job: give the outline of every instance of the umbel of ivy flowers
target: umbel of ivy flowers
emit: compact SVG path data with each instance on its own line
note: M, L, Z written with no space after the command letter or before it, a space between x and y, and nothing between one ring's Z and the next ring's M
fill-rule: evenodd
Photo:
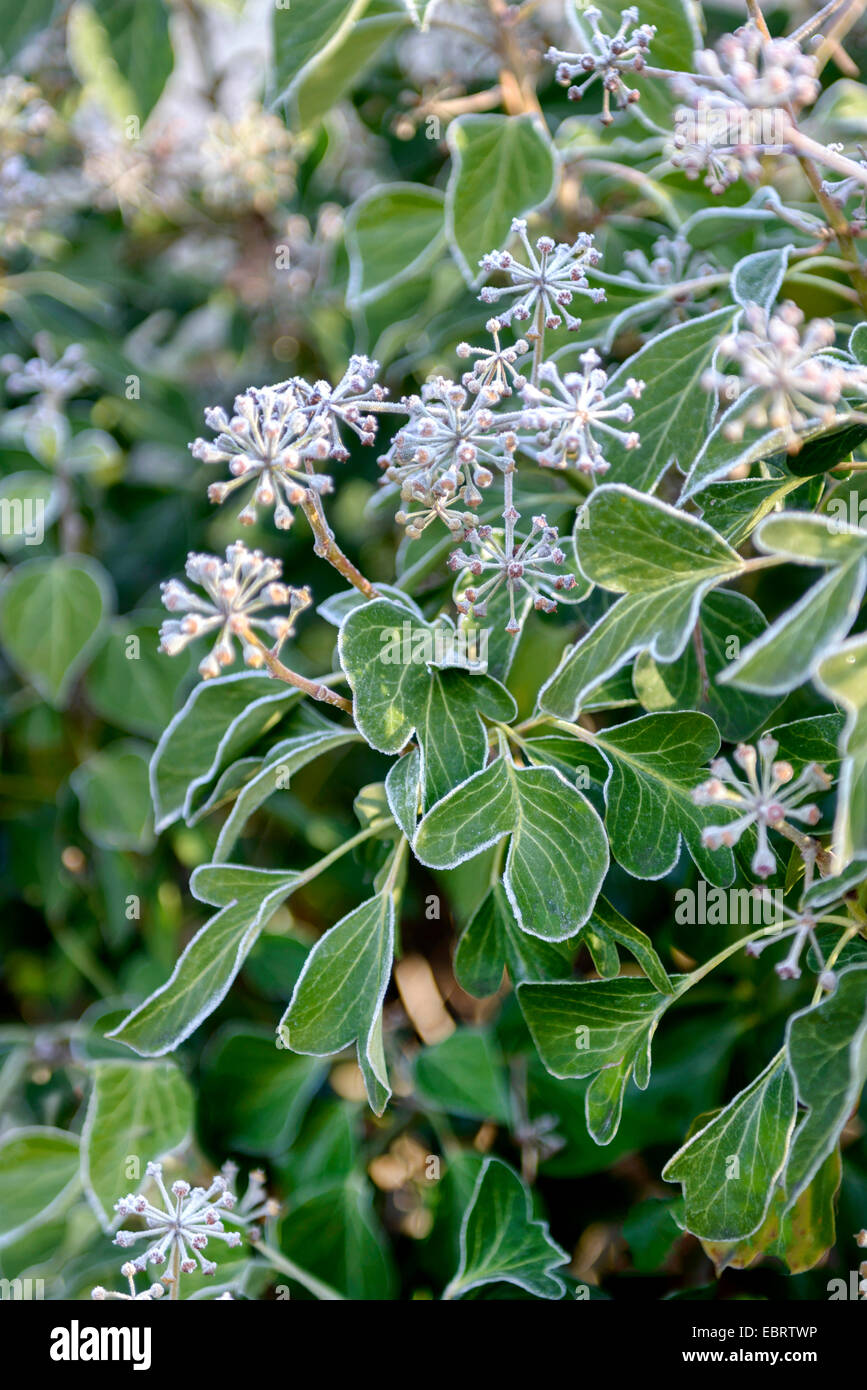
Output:
M195 593L176 579L162 584L162 603L173 613L184 613L183 618L165 620L160 630L161 649L170 655L176 655L197 638L217 632L217 639L211 651L199 664L199 672L205 680L215 677L235 660L235 639L240 642L245 663L255 669L265 665L265 651L254 630L264 631L278 647L292 634L298 613L309 606L312 600L308 588L296 589L279 582L282 564L257 550L251 551L240 540L227 547L225 562L206 554L189 554L185 571L190 580L204 588L206 599ZM267 619L257 616L268 606L289 606L288 614Z

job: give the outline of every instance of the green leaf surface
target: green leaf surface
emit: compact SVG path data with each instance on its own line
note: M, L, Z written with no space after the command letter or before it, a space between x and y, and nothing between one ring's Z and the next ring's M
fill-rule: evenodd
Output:
M128 1192L137 1192L145 1179L147 1164L175 1151L188 1141L193 1127L193 1095L191 1087L176 1065L171 1061L135 1062L105 1060L91 1064L92 1088L83 1129L81 1158L82 1178L87 1198L103 1228L110 1229L115 1221L114 1202Z
M82 829L95 844L110 850L130 850L144 853L154 844L152 811L148 777L150 746L120 739L82 761L70 776L70 783L79 802Z
M513 984L526 979L543 980L568 978L571 974L571 951L567 945L542 940L527 933L520 926L502 884L496 883L491 887L460 937L454 959L455 976L462 988L477 997L484 997L495 993L500 987L505 967Z
M547 1223L534 1219L530 1193L516 1173L498 1158L487 1158L479 1174L471 1201L465 1213L460 1236L460 1262L457 1272L443 1295L447 1300L460 1297L474 1288L505 1282L543 1299L560 1299L566 1290L563 1281L554 1271L568 1261L568 1256L549 1236Z
M277 1046L274 1034L263 1029L232 1024L222 1031L209 1048L203 1063L199 1103L202 1116L219 1118L218 1128L221 1141L231 1151L280 1157L294 1141L313 1094L323 1079L324 1069L318 1060L289 1052Z
M843 865L867 846L867 638L860 636L851 639L821 662L816 673L816 682L827 695L842 705L846 712L845 729L840 743L844 756L838 786L838 803L834 831L834 849Z
M416 1092L424 1105L459 1116L506 1125L511 1121L511 1107L503 1062L486 1032L461 1027L441 1042L424 1048L416 1056L413 1067Z
M66 555L50 559L36 559L23 562L8 574L0 590L0 642L6 655L24 680L31 682L41 696L56 708L65 708L74 681L84 668L97 640L104 619L114 603L109 577L97 562L85 556Z
M79 1140L77 1135L54 1128L35 1126L8 1130L0 1139L0 1246L4 1246L38 1226L49 1222L72 1198L79 1185Z
M350 263L350 277L346 300L351 307L362 305L386 293L392 288L422 271L437 255L444 245L444 196L440 190L423 185L392 183L371 189L353 204L346 218L346 237Z

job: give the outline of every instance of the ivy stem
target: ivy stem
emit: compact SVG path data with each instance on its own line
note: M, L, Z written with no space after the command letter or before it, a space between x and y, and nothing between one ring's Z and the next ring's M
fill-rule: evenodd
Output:
M273 1268L301 1285L321 1301L345 1301L344 1296L336 1290L293 1262L264 1241L252 1241L252 1246L262 1257Z
M249 626L244 626L242 633L244 639L256 647L261 654L272 676L302 691L315 700L324 702L351 714L354 710L351 701L331 690L324 683L312 681L287 667L280 661L275 651L267 647Z
M374 587L349 559L337 543L333 533L327 522L319 495L311 489L311 500L302 502L302 509L311 527L314 537L314 553L328 562L353 586L370 599L378 597L378 592Z
M784 820L774 827L777 831L797 847L805 861L813 859L822 877L830 877L835 871L835 863L834 856L812 837L805 834Z
M693 629L692 639L697 662L700 681L701 699L702 703L707 703L710 693L710 685L706 659L704 642L700 619L698 619Z

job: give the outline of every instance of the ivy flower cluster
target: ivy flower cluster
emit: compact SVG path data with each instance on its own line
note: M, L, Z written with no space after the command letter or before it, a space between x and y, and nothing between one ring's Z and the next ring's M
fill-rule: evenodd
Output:
M821 988L829 992L836 988L837 978L833 970L827 968L816 934L817 918L815 914L803 908L795 910L784 904L779 904L776 910L781 911L788 925L781 926L780 931L768 937L748 943L745 949L748 955L757 958L768 945L776 945L787 939L792 942L786 958L773 967L780 979L791 980L801 978L800 960L805 946L810 945L819 965L818 982ZM766 894L767 888L756 891Z
M462 383L472 394L477 394L486 387L491 387L501 396L511 395L513 389L521 389L526 383L526 378L517 370L516 362L529 352L529 343L520 337L510 348L500 344L500 334L503 324L498 318L491 318L485 324L493 342L492 348L473 347L467 342L458 343L456 351L459 358L465 360L473 357L477 359L470 370L463 374Z
M293 632L297 614L309 606L312 600L308 588L296 589L280 583L281 567L280 561L266 558L260 550L250 551L240 540L227 547L225 562L212 555L191 553L185 563L188 579L205 589L205 599L174 578L161 586L163 603L170 612L185 614L181 619L167 619L160 628L161 649L169 655L177 655L197 638L216 632L217 639L210 653L200 663L198 669L204 679L214 678L235 660L234 639L240 640L244 662L249 666L259 669L265 662L265 651L252 629L261 629L274 641L277 649ZM265 619L256 616L267 606L288 606L288 615Z
M35 356L25 360L14 354L5 354L0 361L0 370L8 373L6 386L11 395L32 395L34 408L60 412L68 401L96 379L96 373L86 360L84 349L80 344L71 344L57 357L50 336L46 333L38 333L34 338Z
M729 375L713 368L705 372L701 381L705 389L719 391L731 401L753 387L755 395L746 411L725 426L726 437L736 440L742 438L746 426L783 430L789 454L801 448L800 431L812 423L831 423L836 413L835 407L847 385L864 384L863 373L826 354L834 342L835 332L831 320L814 319L803 329L804 314L794 303L786 302L773 314L754 304L744 311L744 326L721 340L719 353L739 365L741 377Z
M606 472L610 466L593 431L598 430L622 443L626 449L635 449L640 441L637 432L622 430L619 425L632 423L634 411L628 400L640 398L645 383L631 377L622 389L606 396L609 375L601 368L599 355L591 348L580 355L583 372L569 372L562 376L554 362L543 363L539 372L540 380L550 383L553 389L549 394L528 383L521 392L528 407L522 418L523 425L537 431L535 443L539 449L538 462L543 466L562 469L572 466L587 474Z
M767 38L752 21L732 33L723 35L714 49L702 49L695 56L696 74L679 74L672 79L673 91L694 107L706 105L744 107L750 110L791 108L796 111L813 103L820 92L816 58L804 53L795 38Z
M501 325L532 320L535 326L526 335L533 340L539 336L536 324L539 320L548 328L555 329L561 325L561 310L568 329L575 331L581 326L581 320L571 315L568 309L576 292L586 295L595 304L605 299L604 289L589 287L586 271L598 265L601 255L594 245L592 235L582 232L573 243L556 243L548 236L540 237L533 248L527 235L527 222L517 217L510 225L523 246L527 264L522 263L509 251L493 251L483 256L479 263L486 276L501 271L511 282L505 286L483 286L479 297L484 304L496 304L505 297L515 296L511 304L496 311Z
M322 380L311 385L299 377L272 387L250 388L236 398L231 419L222 407L211 407L204 412L207 425L218 434L213 442L198 437L189 447L194 457L207 464L227 464L233 480L212 483L207 492L212 502L221 503L238 488L254 479L253 495L237 516L241 524L254 524L259 506L273 508L274 520L279 529L289 529L294 519L293 509L313 496L334 490L330 475L316 472L312 464L332 459L342 463L350 456L340 436L340 425L348 426L366 445L374 441L378 422L370 412L385 400L386 390L374 382L379 364L363 356L353 356L340 382L334 387Z
M570 100L578 101L597 80L601 82L603 93L602 124L610 124L613 119L610 108L612 95L619 110L639 100L640 92L626 83L625 75L642 73L646 66L650 44L656 33L656 27L648 24L636 25L640 14L635 6L623 10L619 27L613 36L607 35L600 27L601 12L595 6L582 11L582 18L590 25L592 49L582 52L568 52L552 47L546 53L547 61L557 64L556 79L559 84L568 88L567 94Z
M790 762L776 759L780 744L768 734L759 739L757 746L738 744L733 759L745 776L739 776L726 758L715 759L710 765L712 777L693 791L693 802L699 806L719 806L738 811L738 817L728 823L706 827L702 833L702 842L709 849L735 845L748 828L754 826L758 843L752 859L752 870L760 878L766 878L775 871L776 857L768 841L768 829L778 829L784 822L793 820L812 826L821 818L816 804L802 804L811 793L828 791L832 778L816 763L808 764L796 778Z
M232 1164L215 1177L208 1188L192 1187L186 1180L177 1180L167 1190L161 1163L150 1162L145 1170L158 1192L162 1208L143 1194L129 1194L115 1202L115 1209L121 1218L140 1217L145 1222L144 1229L133 1231L120 1229L113 1243L122 1249L129 1249L141 1241L147 1243L143 1252L125 1265L122 1272L129 1278L132 1292L134 1275L150 1266L168 1266L167 1278L174 1281L176 1267L178 1274L193 1274L198 1267L207 1276L215 1274L218 1265L203 1254L212 1239L234 1249L242 1244L242 1230L255 1239L259 1234L255 1221L278 1214L279 1206L264 1195L263 1174L257 1171L251 1175L250 1186L239 1204L232 1188L237 1169ZM226 1222L239 1226L241 1230L226 1230Z
M200 153L200 179L205 198L211 206L242 208L249 207L261 215L268 215L279 203L287 201L293 190L295 169L292 138L284 122L255 103L247 104L237 121L218 113L210 119Z
M525 539L514 538L512 529L520 517L513 507L505 512L506 538L502 539L490 526L479 526L469 531L465 538L473 546L470 551L458 549L449 556L448 565L453 572L467 572L473 581L456 598L457 611L479 618L486 616L489 602L504 585L508 595L509 615L505 631L517 635L521 627L516 610L516 598L524 594L532 598L535 609L548 613L555 611L557 604L550 591L567 592L577 584L574 575L555 572L565 563L566 555L560 547L557 528L549 526L544 515L534 516L530 533Z

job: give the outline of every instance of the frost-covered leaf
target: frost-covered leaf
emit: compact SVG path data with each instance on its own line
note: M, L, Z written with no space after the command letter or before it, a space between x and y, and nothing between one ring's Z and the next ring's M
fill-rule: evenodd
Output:
M623 363L610 378L610 388L617 391L632 377L645 382L645 388L634 406L634 421L630 428L640 434L639 448L627 449L619 439L606 440L606 459L611 463L610 482L627 484L641 491L650 490L673 462L685 470L694 458L706 431L711 401L699 382L710 364L717 341L729 328L735 311L725 308L680 323L651 338L640 351Z
M650 1080L652 1039L661 1018L675 997L675 993L661 993L649 980L623 977L608 980L543 983L524 982L517 987L518 999L533 1040L546 1069L558 1079L595 1077L585 1095L587 1127L596 1144L605 1145L615 1137L621 1117L625 1088L632 1075L640 1090L645 1090ZM671 984L675 991L683 977L672 977Z
M491 887L465 929L458 943L454 961L455 977L466 991L478 997L494 994L500 987L505 967L513 984L525 979L539 980L568 978L571 974L571 953L568 944L550 942L531 936L520 927L502 884L498 883Z
M391 1094L386 1069L382 1038L382 1005L391 974L394 937L394 901L391 892L382 892L353 910L321 937L309 955L279 1027L279 1035L290 1050L320 1057L330 1056L357 1042L358 1061L363 1074L371 1108L381 1115Z
M479 262L483 254L505 246L513 218L523 216L547 201L554 190L557 169L554 153L544 122L530 114L516 116L488 113L461 115L449 123L447 138L453 162L446 193L446 231L454 258L470 286L480 282Z
M650 711L699 709L712 717L724 741L735 742L746 740L769 719L778 702L775 697L764 697L734 688L720 690L716 682L743 647L763 634L768 625L761 611L749 598L732 590L720 589L706 595L699 618L707 681L705 688L694 643L689 643L676 661L666 664L657 663L648 652L641 653L634 664L633 679L635 690L643 706Z
M346 236L350 262L350 277L346 300L351 307L364 304L386 293L395 286L419 273L433 260L444 245L444 196L440 190L423 185L392 183L370 190L353 204L346 218Z
M517 768L509 755L504 755L439 801L419 824L413 850L422 863L441 868L452 868L509 835L510 843L503 876L506 893L522 930L551 941L563 941L574 935L589 916L608 867L608 849L603 827L592 805L552 767Z
M75 1134L51 1127L32 1127L8 1129L0 1140L0 1246L5 1246L35 1227L48 1222L70 1202L79 1186L79 1137Z
M790 1017L786 1032L786 1057L793 1076L799 1105L807 1109L794 1134L786 1168L784 1183L790 1204L805 1190L829 1154L836 1146L841 1132L857 1104L867 1073L867 964L855 964L840 970L835 990L818 1004L809 1006Z
M534 1219L530 1193L516 1173L498 1158L487 1158L479 1174L470 1204L465 1213L460 1236L460 1261L458 1270L442 1297L450 1299L459 1297L474 1288L503 1282L514 1285L540 1298L560 1299L566 1290L563 1281L554 1271L570 1258L549 1236L547 1223Z
M576 522L576 547L584 574L602 587L623 595L579 642L566 650L556 671L541 688L539 702L543 711L573 720L589 692L640 651L648 650L656 661L669 662L680 656L696 623L702 598L711 588L735 576L743 566L738 554L704 522L629 488L605 484L595 489Z
M682 1183L686 1205L686 1226L698 1238L714 1241L735 1241L749 1236L761 1226L786 1162L796 1114L795 1086L783 1055L776 1056L756 1079L686 1141L683 1147L667 1162L662 1174L664 1180Z
M484 764L489 740L481 716L508 722L517 710L509 692L490 676L453 665L433 664L447 658L454 629L413 619L403 610L387 600L376 599L351 613L340 632L340 659L352 690L355 722L370 745L384 753L399 753L417 732L421 751L425 806L429 806Z
M782 247L759 251L749 255L737 262L732 273L731 286L732 297L743 307L755 302L768 312L772 309L778 297L788 264L789 256L794 247L787 245Z
M193 874L189 886L197 900L221 908L188 943L168 980L127 1016L108 1036L119 1039L142 1056L159 1056L174 1049L199 1026L224 998L264 924L295 888L316 871L268 870L221 864L200 866Z
M395 761L389 769L385 782L385 788L389 808L395 821L408 840L413 840L420 810L421 785L420 780L421 767L419 750L415 747Z
M93 1082L82 1137L82 1179L88 1199L103 1228L110 1228L114 1220L114 1202L126 1193L137 1191L144 1178L147 1163L180 1148L190 1137L193 1126L193 1095L191 1087L176 1065L171 1061L133 1062L106 1060L91 1064ZM139 1182L130 1177L130 1158L138 1159Z
M182 816L186 818L192 815L194 795L235 758L242 753L293 704L299 702L300 692L285 686L277 686L267 674L242 672L198 684L183 707L168 725L153 755L150 772L157 834Z
M867 845L867 638L859 636L850 639L820 663L816 673L817 685L846 709L846 726L841 741L841 748L844 755L838 786L838 801L834 832L834 847L842 864L846 863Z

